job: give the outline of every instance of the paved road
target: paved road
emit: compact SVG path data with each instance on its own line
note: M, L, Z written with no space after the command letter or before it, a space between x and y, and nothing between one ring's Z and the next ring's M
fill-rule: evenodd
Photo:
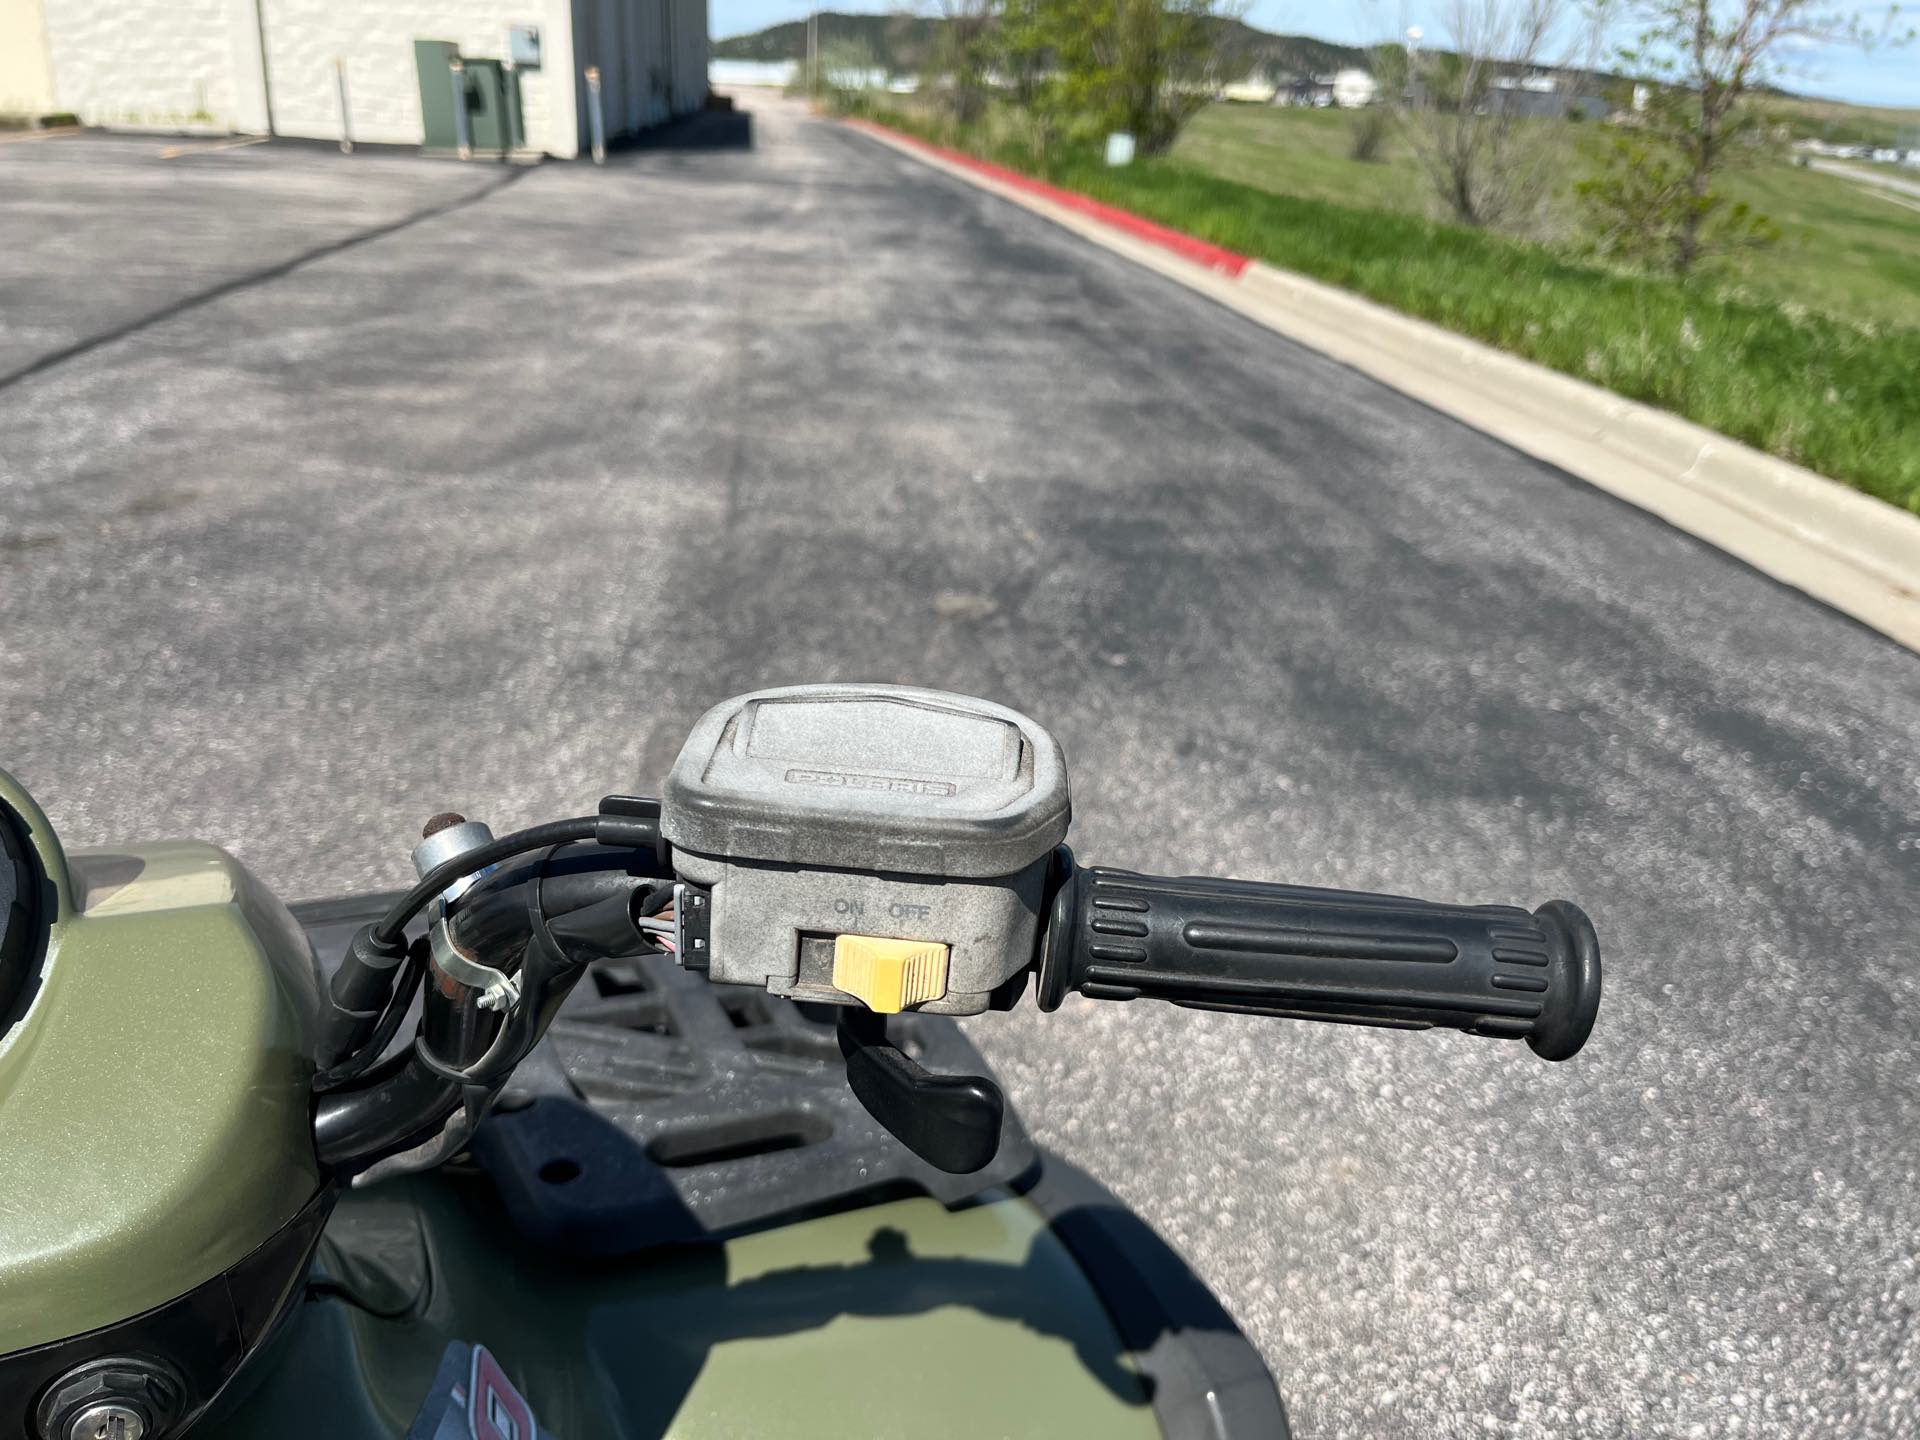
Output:
M911 680L1009 700L1055 725L1073 756L1083 856L1460 898L1587 903L1608 946L1608 1004L1587 1054L1560 1068L1490 1043L1098 1006L973 1023L1040 1137L1105 1178L1190 1254L1266 1353L1305 1436L1920 1436L1920 819L1920 660L1650 519L1053 228L856 137L763 104L752 149L646 153L607 170L549 165L468 203L249 285L249 273L490 185L496 172L262 148L158 161L152 147L51 142L0 149L0 346L58 348L63 324L127 332L0 388L0 746L76 843L180 831L221 838L291 896L399 881L411 822L452 803L508 825L577 811L609 787L653 780L708 702L759 684L841 677ZM142 306L222 295L129 330L113 260L146 267Z
M1912 198L1920 198L1920 181L1897 175L1885 170L1819 158L1808 161L1812 168L1865 185Z

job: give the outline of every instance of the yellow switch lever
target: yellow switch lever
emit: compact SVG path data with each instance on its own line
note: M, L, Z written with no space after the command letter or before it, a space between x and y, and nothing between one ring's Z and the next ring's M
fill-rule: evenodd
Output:
M896 1014L909 1006L940 998L946 994L950 947L945 943L842 934L835 939L833 986L861 1000L873 1013Z

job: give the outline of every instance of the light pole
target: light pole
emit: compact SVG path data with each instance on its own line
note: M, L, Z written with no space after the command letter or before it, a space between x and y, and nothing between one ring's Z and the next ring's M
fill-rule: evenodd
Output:
M591 156L594 164L601 165L605 163L605 128L601 86L601 73L598 66L587 66L584 72L587 89Z
M456 150L459 159L464 161L472 159L471 131L463 59L457 54L448 61L454 111Z
M350 154L353 148L346 64L344 57L336 56L333 62L335 74L337 99L340 116L340 135L339 146L342 153Z

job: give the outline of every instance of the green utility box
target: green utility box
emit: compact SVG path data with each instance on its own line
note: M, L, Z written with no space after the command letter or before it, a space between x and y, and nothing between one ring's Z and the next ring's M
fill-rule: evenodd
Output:
M519 104L516 73L497 58L461 57L455 43L431 40L415 40L414 46L421 101L425 148L431 152L458 153L460 141L456 93L464 98L468 144L473 155L497 158L521 147L524 133ZM460 63L459 92L455 88L455 62Z

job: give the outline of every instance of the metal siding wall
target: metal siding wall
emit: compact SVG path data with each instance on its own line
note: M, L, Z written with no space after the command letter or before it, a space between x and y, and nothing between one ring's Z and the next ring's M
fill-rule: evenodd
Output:
M636 58L637 67L644 80L644 96L640 112L642 125L655 125L664 118L662 102L663 84L661 58L664 42L664 27L663 0L633 0L640 23L640 49Z
M628 135L702 108L707 90L708 19L707 0L578 0L575 11L579 66L599 65L603 114L609 137Z
M621 60L619 10L625 0L599 0L595 7L594 52L601 75L603 117L609 136L620 133L619 120L622 110L623 66Z
M650 66L653 77L652 106L656 124L672 118L680 102L672 59L675 17L673 10L674 0L645 0L653 14L655 37Z
M638 66L636 54L642 31L642 18L638 11L637 0L621 0L620 13L622 36L620 59L622 74L622 102L616 123L623 132L632 133L643 125L643 73Z
M628 8L631 41L628 53L628 65L633 78L632 101L627 114L627 122L630 130L638 130L652 123L653 92L651 58L656 52L656 31L655 0L625 0Z
M677 46L676 65L680 80L677 91L681 107L685 112L704 106L708 88L709 38L709 0L665 0L679 7L680 22L676 27Z
M678 112L682 104L673 54L677 41L676 28L678 17L675 0L648 0L656 13L658 32L653 61L655 80L654 99L658 121L666 121Z

